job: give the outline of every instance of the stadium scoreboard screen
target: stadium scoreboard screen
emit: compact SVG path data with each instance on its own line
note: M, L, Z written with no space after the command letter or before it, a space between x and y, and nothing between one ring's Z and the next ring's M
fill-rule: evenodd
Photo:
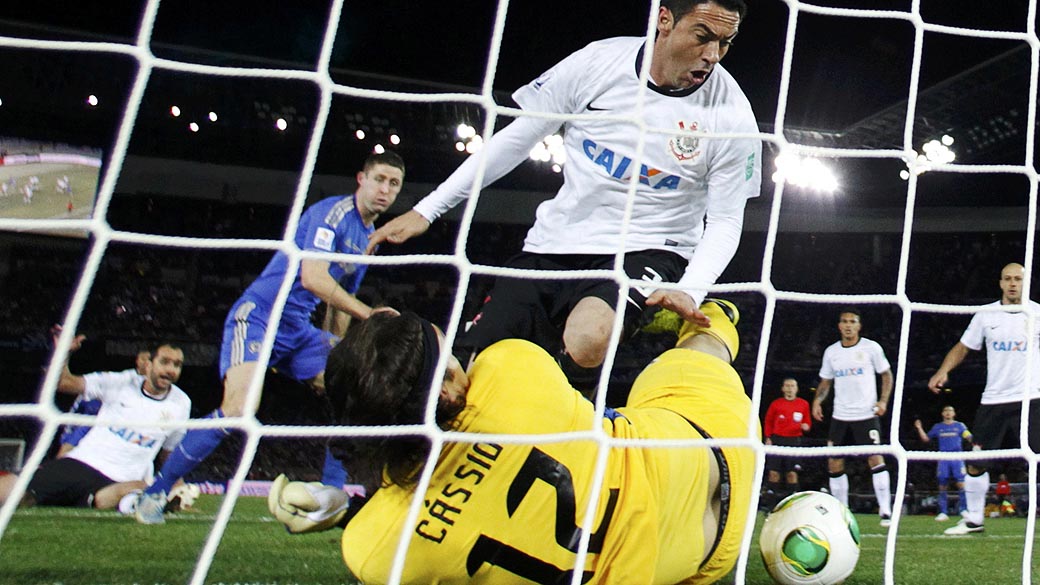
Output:
M13 137L0 137L0 217L16 219L88 219L93 212L102 162L102 153L100 149Z

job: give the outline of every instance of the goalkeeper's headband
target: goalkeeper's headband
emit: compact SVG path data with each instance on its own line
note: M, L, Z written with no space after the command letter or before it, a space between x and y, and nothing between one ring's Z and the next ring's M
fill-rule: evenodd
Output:
M422 368L413 388L413 395L422 396L431 386L439 357L440 351L440 343L436 329L429 321L419 318L422 331L423 347L423 359ZM439 392L439 386L433 390Z

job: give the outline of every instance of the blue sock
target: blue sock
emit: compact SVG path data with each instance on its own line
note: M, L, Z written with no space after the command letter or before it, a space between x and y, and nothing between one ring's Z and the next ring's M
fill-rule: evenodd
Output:
M958 505L959 509L959 512L963 512L967 509L966 504L966 499L964 489L959 489L958 491L959 501Z
M347 473L342 463L332 455L330 449L326 447L321 483L330 486L341 489L347 482Z
M938 496L938 505L940 513L944 514L948 514L948 494L947 490L940 490Z
M189 430L181 442L168 457L155 479L154 483L144 491L148 494L163 492L168 494L176 482L191 471L211 454L228 434L228 430L217 428ZM218 409L203 418L224 418L223 412Z

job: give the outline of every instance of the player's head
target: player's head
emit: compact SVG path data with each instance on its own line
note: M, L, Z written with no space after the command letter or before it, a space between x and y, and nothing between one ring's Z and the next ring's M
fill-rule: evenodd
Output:
M394 203L404 182L405 167L403 159L394 152L387 151L382 153L372 154L365 161L357 176L358 187L356 193L356 203L363 220L367 223L371 223Z
M781 388L783 396L786 400L794 400L797 396L799 388L797 380L791 377L789 377L784 379Z
M148 350L143 350L138 352L135 358L135 369L138 374L145 375L147 371L148 364L151 360L152 352Z
M344 338L332 351L327 362L325 378L327 395L338 423L350 426L399 425L417 425L423 423L429 392L443 343L442 334L434 325L412 313L396 315L383 311L351 327ZM384 469L393 483L406 486L414 483L428 453L428 441L423 437L388 437L377 439L337 440L334 444L335 453L345 462L352 477L366 486L379 485ZM465 407L469 380L458 361L449 355L448 367L441 385L435 421L444 428L450 428L455 418Z
M946 405L941 409L941 414L943 421L948 423L954 421L956 416L956 411L952 405Z
M172 385L178 381L181 374L184 360L183 350L171 343L165 342L157 345L151 350L146 372L147 382L155 393L164 393L169 391Z
M685 89L697 87L705 82L717 63L725 56L738 32L739 26L748 10L744 0L662 0L656 20L658 35L655 41L651 75L657 85L671 89Z
M854 343L858 341L861 328L861 320L859 311L854 308L843 308L839 314L838 326L841 336L843 342L850 342Z
M1021 264L1015 263L1009 263L1001 270L1000 287L1002 291L1002 304L1018 304L1022 302L1022 292L1024 277L1024 268Z

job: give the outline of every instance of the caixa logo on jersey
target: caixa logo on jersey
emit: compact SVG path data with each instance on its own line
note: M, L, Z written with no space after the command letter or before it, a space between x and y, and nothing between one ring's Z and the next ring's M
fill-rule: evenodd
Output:
M157 443L157 438L142 434L132 429L126 428L117 428L109 427L109 431L129 443L139 445L145 448L153 448Z
M631 176L629 172L633 162L631 158L618 154L606 147L599 147L592 139L586 139L583 143L583 150L587 157L595 164L603 168L609 176L622 181L627 181ZM655 189L677 190L681 181L679 177L645 165L640 165L639 182Z
M1027 351L1028 345L1026 341L1022 340L1001 341L996 340L991 343L992 350L1001 352L1010 351L1023 352Z
M864 369L861 367L853 367L847 368L839 369L835 371L835 377L837 378L849 376L860 376L864 374Z

